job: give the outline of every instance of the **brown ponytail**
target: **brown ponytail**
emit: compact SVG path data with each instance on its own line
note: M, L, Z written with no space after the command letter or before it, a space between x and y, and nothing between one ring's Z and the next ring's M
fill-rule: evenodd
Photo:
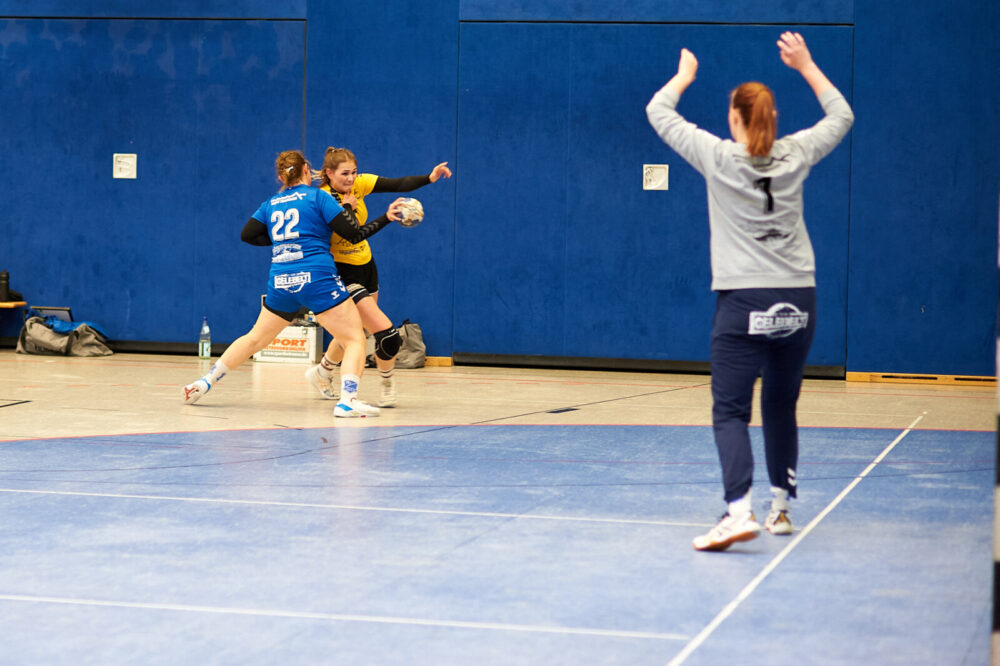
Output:
M305 170L309 168L309 164L301 152L293 150L281 152L278 156L275 163L278 178L283 183L285 187L296 185L302 181L305 174Z
M740 117L747 132L747 149L751 156L766 156L770 151L776 138L777 129L776 124L774 97L772 91L762 83L754 82L742 83L732 94L731 101L732 107L739 111Z

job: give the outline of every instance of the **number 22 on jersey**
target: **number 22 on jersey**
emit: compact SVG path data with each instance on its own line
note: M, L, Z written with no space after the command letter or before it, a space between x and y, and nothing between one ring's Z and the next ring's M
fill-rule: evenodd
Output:
M279 242L294 239L299 237L299 233L295 229L299 222L299 211L295 208L290 208L285 211L276 210L271 215L270 220L273 226L271 232L272 238L274 242Z

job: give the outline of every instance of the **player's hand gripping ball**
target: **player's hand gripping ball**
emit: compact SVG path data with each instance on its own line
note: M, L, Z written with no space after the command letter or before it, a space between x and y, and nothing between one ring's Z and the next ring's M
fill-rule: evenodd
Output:
M401 218L398 223L405 227L415 227L423 221L424 217L424 212L423 207L420 201L414 198L404 198L400 206L399 211Z

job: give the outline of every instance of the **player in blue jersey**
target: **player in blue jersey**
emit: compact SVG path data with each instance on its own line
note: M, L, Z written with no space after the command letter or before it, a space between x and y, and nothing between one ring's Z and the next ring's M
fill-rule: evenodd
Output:
M261 204L242 230L241 240L254 245L272 245L272 260L266 294L257 321L251 330L232 343L205 376L184 387L183 399L186 404L194 404L229 372L243 363L273 340L303 307L313 311L319 324L344 345L345 353L341 368L341 394L334 411L336 417L378 416L379 410L359 400L357 396L358 384L365 365L365 336L359 312L338 274L330 250L331 231L356 243L373 235L390 222L399 220L399 198L391 204L386 214L364 225L359 225L351 209L342 207L329 194L311 186L313 170L299 151L284 151L276 159L277 176L283 186L279 192Z
M784 32L777 43L781 60L800 74L813 91L826 114L815 126L777 139L777 113L771 89L758 82L743 83L731 93L728 117L733 140L724 140L689 123L675 110L682 94L694 80L699 65L693 53L683 48L676 74L650 99L646 117L662 139L705 177L708 193L712 289L718 293L710 347L713 427L722 469L727 512L713 529L693 540L695 550L725 550L730 544L755 538L761 530L750 507L754 465L748 430L755 380L761 376L761 410L767 468L773 496L764 527L772 534L790 535L789 499L796 497L798 449L796 407L807 357L816 327L815 259L803 215L803 184L812 166L831 152L848 132L855 118L847 102L814 62L803 38L799 33Z

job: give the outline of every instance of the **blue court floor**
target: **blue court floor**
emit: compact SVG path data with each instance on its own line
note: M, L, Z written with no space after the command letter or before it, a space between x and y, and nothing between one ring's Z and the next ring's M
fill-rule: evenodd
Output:
M690 540L711 526L722 510L720 474L710 426L702 425L524 424L343 425L242 429L211 421L214 430L0 440L0 664L282 664L530 665L907 664L983 666L989 663L995 434L991 431L878 427L802 427L799 496L793 504L793 536L767 535L720 553L695 553ZM765 513L767 482L759 429L754 427L756 508Z

